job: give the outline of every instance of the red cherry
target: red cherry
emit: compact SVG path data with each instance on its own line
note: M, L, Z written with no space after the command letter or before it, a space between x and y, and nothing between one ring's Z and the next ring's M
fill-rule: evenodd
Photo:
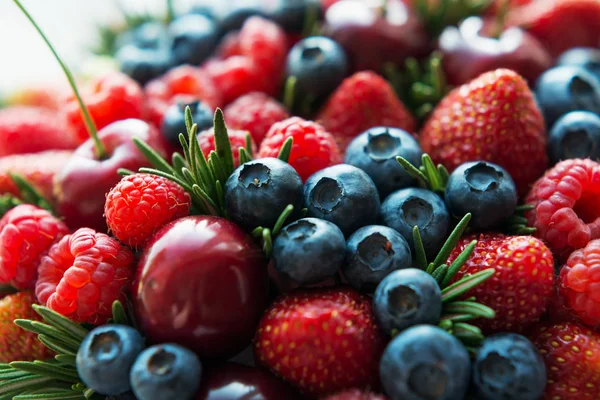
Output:
M384 63L389 62L400 65L409 57L424 57L431 52L431 43L423 25L417 16L400 0L379 1L380 4L359 0L343 0L335 3L327 11L325 15L325 30L328 35L339 43L345 49L355 71L370 70L380 71Z
M120 181L121 177L116 171L121 168L137 171L140 167L149 166L148 162L142 153L137 148L132 139L136 137L144 141L160 153L165 154L157 130L142 120L130 119L110 124L98 132L98 136L104 145L109 156L105 159L99 160L93 140L89 139L77 148L63 169L54 177L54 188L57 199L57 210L71 229L77 229L83 227L89 227L100 232L107 232L106 222L103 216L106 194Z
M201 387L195 399L198 400L233 400L237 399L260 400L273 400L277 399L296 400L302 399L302 396L286 383L280 380L265 370L240 365L233 363L227 363L208 371L203 375Z
M441 34L438 45L443 55L443 67L450 85L460 85L470 81L485 72L501 68L505 68L513 70L523 76L532 86L540 74L552 66L552 60L549 54L542 44L534 37L520 28L513 27L506 30L497 38L485 36L485 31L490 29L490 25L479 17L470 17L463 21L459 27L448 27Z
M165 226L154 235L145 249L138 267L136 280L133 289L133 301L142 331L151 343L175 342L189 348L203 358L226 358L237 354L250 343L267 302L268 288L268 276L265 258L261 250L245 232L229 220L211 216L192 216L177 220Z

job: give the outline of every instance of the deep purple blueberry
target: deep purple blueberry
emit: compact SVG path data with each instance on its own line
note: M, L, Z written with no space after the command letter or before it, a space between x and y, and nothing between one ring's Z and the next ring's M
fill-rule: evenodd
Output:
M403 331L392 340L385 350L380 362L380 379L385 392L390 399L417 400L453 400L464 399L468 389L471 367L469 355L466 349L454 336L439 328L427 325L419 325Z
M476 230L487 230L499 227L510 217L514 214L518 200L516 187L509 173L498 165L482 161L463 163L450 175L445 192L445 201L450 213L457 218L461 218L468 213L473 214L469 225Z
M405 188L397 191L388 196L381 206L381 219L384 225L391 227L404 236L414 252L413 230L415 226L419 227L420 232L426 254L430 257L435 256L447 238L450 221L450 215L444 202L440 196L428 190L417 188Z
M596 77L600 79L600 49L596 48L577 47L568 50L560 56L557 62L558 65L566 65L583 67L593 73Z
M412 257L410 248L404 237L395 230L385 226L377 225L371 225L359 229L351 235L346 244L346 255L343 270L343 274L349 284L358 290L366 292L373 292L382 279L395 270L410 268L412 264Z
M169 39L165 25L159 22L146 22L131 30L125 32L118 37L116 41L116 46L118 49L127 45L132 45L141 49L155 49L161 47L168 47Z
M365 171L373 180L378 189L381 199L383 199L396 190L415 185L415 179L396 161L396 157L400 156L406 159L412 164L417 166L421 164L422 149L414 137L405 131L397 128L376 127L370 129L356 137L349 145L346 150L345 160L347 164L353 165Z
M171 105L166 113L161 126L161 133L170 146L175 149L180 149L181 145L179 139L179 134L183 134L187 137L186 133L185 116L185 109L188 105L191 110L194 123L198 125L198 133L213 127L213 110L204 103L197 100L196 102L185 104L180 103Z
M334 276L344 263L345 247L345 237L339 228L331 222L315 218L303 218L288 225L282 230L275 240L273 248L273 258L276 270L286 278L302 285L307 285L320 282Z
M213 2L215 9L215 13L219 19L223 32L228 32L240 29L248 18L254 16L267 17L267 12L263 0L227 0L229 1Z
M116 54L115 58L119 64L121 71L143 86L148 82L160 76L170 69L174 64L172 55L169 49L164 47L152 48L143 48L130 44L120 48Z
M600 159L600 116L588 111L574 111L565 115L558 120L553 127L550 133L548 145L548 151L550 159L554 163L567 159L583 158Z
M323 10L318 0L275 0L275 2L268 12L269 18L280 25L286 32L299 34L303 32L306 22L308 18L314 18L316 23L323 19Z
M473 389L476 398L484 400L536 400L542 397L546 385L547 375L543 359L533 344L526 338L520 335L512 333L501 333L486 338L479 349L473 367Z
M176 19L169 25L168 32L172 39L172 43L171 48L174 60L177 65L185 64L198 65L205 61L214 51L218 44L220 37L220 28L213 18L200 14L187 14Z
M337 225L347 237L361 227L376 223L380 212L380 201L377 189L371 178L363 171L353 166L345 164L339 164L319 171L309 177L304 186L304 205L308 211L308 216L328 220Z

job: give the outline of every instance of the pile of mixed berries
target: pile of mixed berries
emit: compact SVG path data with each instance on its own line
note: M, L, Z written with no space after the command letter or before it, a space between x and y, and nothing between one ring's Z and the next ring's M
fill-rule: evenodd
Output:
M69 81L68 90L46 87L28 88L5 99L0 119L0 399L189 400L225 399L430 400L600 400L600 2L596 0L285 0L225 1L184 11L168 2L168 18L128 15L125 27L102 28L102 53L120 67L91 77L74 76L19 0L14 1L55 54Z

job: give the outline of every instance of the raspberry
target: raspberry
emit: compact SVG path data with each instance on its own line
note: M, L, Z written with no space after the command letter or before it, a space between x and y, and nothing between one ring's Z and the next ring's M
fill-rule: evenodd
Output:
M289 114L285 108L279 102L263 93L257 92L253 92L240 97L224 109L224 114L227 125L231 128L245 130L250 132L255 142L260 145L265 136L273 124L288 118Z
M387 398L383 395L361 390L357 389L349 389L330 396L323 400L387 400Z
M145 88L145 92L147 99L148 118L151 123L160 128L165 114L170 106L178 102L183 103L191 103L198 100L202 101L210 107L215 108L221 105L221 96L210 76L199 68L187 65L184 65L171 70L161 77L154 80L148 83Z
M341 151L344 152L347 145L353 138L370 128L381 126L399 128L411 133L415 130L416 124L415 120L398 98L389 83L376 73L367 71L357 73L346 79L342 83L331 96L321 111L317 119L335 138Z
M228 133L234 158L234 165L239 167L239 148L244 147L245 149L247 132L249 131L232 129L228 129ZM208 159L210 152L216 150L214 132L212 128L201 132L197 136L199 145L204 155ZM251 140L252 152L256 154L256 145L253 140Z
M131 251L116 240L103 233L98 233L88 228L81 228L72 234L64 237L57 243L51 247L49 253L43 258L38 270L39 275L35 290L37 297L41 304L77 322L86 322L92 324L104 324L111 316L113 303L117 300L124 302L132 281L134 256Z
M9 283L18 289L33 289L36 283L38 266L42 258L54 243L65 235L69 233L67 226L61 221L45 210L28 204L22 204L8 211L0 221L0 282Z
M267 77L261 74L260 70L250 57L242 56L233 56L223 60L211 60L206 63L203 68L212 78L215 84L222 94L224 104L228 104L242 95L255 91L267 93L271 95L275 94L273 90L268 91L273 85L269 82Z
M311 121L306 121L298 117L293 117L274 124L261 144L259 152L259 157L277 157L282 146L287 138L293 137L293 144L291 154L288 163L295 168L303 180L305 180L314 173L327 167L338 164L342 161L339 149L333 137L320 125Z
M130 118L141 118L144 104L143 93L139 85L125 74L112 72L93 81L82 93L83 99L98 130L114 122ZM68 124L74 132L76 139L81 143L90 138L81 113L79 105L74 96L70 96L64 106L64 115Z
M592 240L582 249L574 251L569 257L566 264L561 269L559 279L559 284L560 294L564 296L568 305L580 319L584 323L593 327L600 326L600 274L597 273L600 271L600 240Z
M15 106L0 110L0 157L16 154L35 153L55 149L72 149L76 147L75 139L62 119L57 116L56 112L47 109L36 107Z
M531 225L538 229L535 235L546 241L551 249L559 259L564 261L573 250L583 248L591 240L600 238L600 204L597 199L600 194L600 164L588 159L570 159L558 163L533 185L526 202L535 206L534 210L530 211L527 216Z
M223 59L230 58L228 57L242 55L240 47L240 37L239 32L234 31L226 34L221 41L216 51L218 58Z
M154 232L168 222L189 215L191 200L189 194L179 185L165 178L147 174L135 174L124 177L107 195L105 206L105 215L109 229L118 240L132 247L143 245Z

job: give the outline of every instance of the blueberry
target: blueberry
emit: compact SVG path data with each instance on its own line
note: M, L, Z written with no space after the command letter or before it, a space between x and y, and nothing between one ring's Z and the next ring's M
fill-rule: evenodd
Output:
M323 11L319 1L317 0L276 0L275 4L269 12L269 18L280 25L286 32L299 34L302 33L305 26L306 20L309 16L314 17L308 13L314 13L315 23L323 19Z
M168 31L172 38L172 51L174 59L177 65L185 64L198 65L205 61L213 52L217 47L220 37L220 29L216 22L211 18L205 15L199 14L188 14L175 19L169 26Z
M550 133L548 145L548 151L550 159L554 163L567 159L584 158L600 159L600 117L592 112L584 111L573 111L560 118L554 125Z
M273 256L276 270L286 277L302 285L306 285L320 282L333 276L343 266L345 250L345 237L339 228L331 222L315 218L304 218L287 225L280 233L275 240L273 248Z
M259 226L272 228L283 210L289 205L293 205L295 210L300 211L302 204L302 181L295 169L285 162L275 158L263 158L246 163L237 168L228 179L225 186L225 204L230 219L246 229L253 229Z
M131 386L138 400L177 400L193 398L199 387L202 371L200 362L196 354L181 346L174 344L163 344L150 347L141 353L135 362L130 372Z
M95 391L105 395L121 395L131 390L128 373L137 357L144 348L144 340L138 331L130 327L119 325L105 325L94 329L85 337L78 351L76 359L77 371L84 384Z
M294 76L296 80L294 95L297 100L293 103L302 107L307 101L320 102L335 90L343 80L348 71L347 57L342 47L332 39L320 36L312 36L304 39L295 44L290 51L287 58L286 71L286 77Z
M534 346L528 339L520 335L512 333L504 333L491 336L485 339L477 353L473 368L473 387L477 399L486 400L536 400L542 397L545 388L547 376L543 359Z
M443 200L436 194L428 190L417 188L405 188L397 191L388 196L381 206L381 218L384 224L394 229L404 236L414 252L413 228L418 225L426 254L430 257L435 256L447 238L450 221L450 215Z
M442 311L442 304L441 291L438 283L431 275L419 269L409 268L395 271L386 276L376 288L374 296L374 312L380 326L389 334L396 330L402 331L412 326L423 324L430 324L435 325L439 323Z
M465 347L454 337L442 329L427 325L419 325L408 329L402 332L392 340L385 350L380 362L380 377L385 392L391 399L414 400L455 400L464 399L468 389L470 374L470 362L469 355Z
M166 28L162 23L156 22L147 22L140 25L134 29L126 32L119 36L116 43L116 47L119 48L123 47L127 45L132 45L140 49L155 49L163 47L167 47L169 43L169 39Z
M393 191L414 185L416 180L396 161L396 156L402 156L414 165L420 165L423 152L417 141L407 132L398 128L376 127L368 130L355 138L346 149L345 162L362 169L372 178L378 189L381 198L383 199Z
M570 66L558 66L547 71L539 77L536 86L536 97L542 111L548 127L552 127L556 120L565 114L571 111L584 110L600 114L600 81L588 71L580 67Z
M120 70L140 84L143 85L167 72L173 65L173 61L172 56L168 48L161 47L155 48L142 48L131 44L126 45L119 49L115 56L120 66Z
M262 0L229 0L216 3L216 13L220 19L220 22L223 32L228 32L240 29L248 18L254 16L267 17L267 11L266 11Z
M380 208L380 199L375 185L370 177L363 171L353 166L345 164L340 164L323 169L310 176L304 185L304 204L308 211L308 216L324 219L332 222L338 226L347 237L361 227L375 223L378 219Z
M360 291L373 292L381 280L394 270L410 268L412 263L412 257L410 248L404 237L395 230L385 226L371 225L359 229L351 235L346 244L346 255L343 270L344 276L350 285Z
M566 65L583 67L593 73L596 77L600 79L600 49L596 48L579 47L568 50L561 55L557 61L558 65Z
M498 165L482 161L461 164L450 176L445 191L445 199L449 212L456 217L461 218L468 213L473 214L469 225L476 230L487 230L497 227L514 214L517 205L518 197L515 185L509 173Z
M213 110L204 103L199 101L187 104L179 103L171 105L164 116L161 128L161 133L166 141L175 149L179 149L181 145L179 141L179 134L183 133L187 138L185 120L185 109L188 105L191 110L194 123L198 125L198 133L213 127Z

